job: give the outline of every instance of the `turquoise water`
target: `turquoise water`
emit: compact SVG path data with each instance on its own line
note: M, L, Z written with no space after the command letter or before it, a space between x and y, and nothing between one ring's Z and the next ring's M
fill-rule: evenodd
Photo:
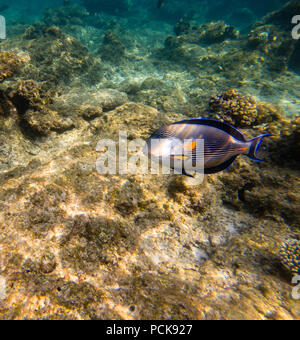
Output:
M237 11L245 9L249 11L254 18L259 18L270 12L278 9L284 4L288 2L287 0L243 1L230 0L226 1L218 0L211 1L199 0L188 0L184 1L172 0L165 0L159 10L157 7L158 1L154 0L142 0L138 1L132 0L116 0L111 2L94 0L87 0L77 1L73 0L67 1L57 0L41 2L37 0L24 1L18 0L11 2L3 0L0 5L9 5L9 9L4 12L9 16L16 19L20 18L26 22L28 22L42 14L45 9L49 7L54 8L68 3L72 4L76 3L84 5L91 14L104 12L109 14L126 17L133 17L145 15L150 19L173 22L179 19L183 16L196 17L202 17L204 21L214 19L224 19L229 20ZM244 20L241 17L240 24L244 24Z
M165 62L168 62L169 57L160 53L161 49L165 47L166 37L175 35L176 30L175 26L181 20L191 28L210 22L224 21L226 25L234 27L238 33L239 37L234 44L224 44L232 39L219 41L203 42L188 44L184 46L188 55L168 65L171 74L167 82L173 88L177 83L184 93L191 90L191 83L197 78L196 73L203 72L203 68L197 69L196 61L194 70L190 70L184 64L191 58L198 59L207 54L207 49L212 50L214 55L221 51L225 52L231 49L239 49L244 50L247 36L253 27L269 13L279 9L288 2L283 0L269 1L200 1L187 0L189 1L167 0L160 2L156 0L147 0L141 1L129 0L111 1L113 2L88 0L80 1L56 1L46 2L17 0L12 3L2 0L3 8L2 14L6 17L8 39L22 35L30 25L37 23L41 25L60 27L65 32L80 40L84 46L88 48L91 53L99 58L99 47L103 42L104 35L109 29L115 35L128 55L137 57L131 66L125 61L120 68L117 62L113 63L114 57L119 51L112 51L112 60L102 58L105 65L109 65L110 71L105 73L104 79L114 82L114 86L118 86L123 80L143 80L154 75L160 79L164 79L167 73ZM292 42L290 34L293 26L289 22L282 31L286 35L279 38L288 42L287 46L266 46L266 51L262 53L262 46L270 41L270 33L267 28L262 28L260 32L261 46L250 45L246 48L257 52L262 58L258 63L268 62L268 58L273 59L274 65L266 68L265 73L259 70L265 65L258 65L256 76L246 74L240 75L244 78L242 85L233 80L230 84L230 77L226 76L228 80L225 85L223 80L215 82L217 91L221 91L231 87L240 88L245 88L246 92L262 100L282 105L288 116L299 113L299 102L298 87L289 79L283 79L284 75L283 70L287 70L293 73L299 73L298 48L288 46ZM206 74L219 76L218 71L209 65L204 70ZM295 13L291 13L290 17L282 19L290 21ZM271 39L276 39L279 32L275 32ZM279 21L274 27L278 24L278 28L283 29ZM283 88L282 83L288 82L287 86ZM260 87L256 82L262 80ZM237 65L242 62L236 59ZM234 64L228 66L235 68ZM249 69L245 66L247 74ZM220 62L219 68L223 67Z

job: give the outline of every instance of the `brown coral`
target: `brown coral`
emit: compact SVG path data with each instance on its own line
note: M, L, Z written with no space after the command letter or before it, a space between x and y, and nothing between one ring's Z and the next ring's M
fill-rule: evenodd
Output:
M18 57L17 55L12 52L8 51L2 51L4 52L0 52L0 82L2 82L6 79L11 77L16 73L17 73L20 68L22 64L22 62Z
M292 119L283 119L278 122L273 122L269 124L259 132L265 133L266 132L273 134L272 140L269 146L269 155L271 159L275 163L280 166L287 166L291 168L299 169L300 155L299 156L300 140L300 117L299 115Z
M99 51L100 55L103 60L109 60L115 62L120 62L126 55L126 49L124 45L119 38L113 31L109 30L105 32L105 35L103 41L103 43Z
M300 4L298 0L293 0L291 1L290 1L284 6L280 9L274 12L267 14L262 20L266 23L276 24L283 29L290 32L290 31L292 27L291 18L294 16L299 14L300 10Z
M22 71L22 76L27 79L32 79L39 82L44 82L45 86L52 87L61 84L64 86L77 77L82 76L88 84L93 84L101 79L102 69L100 62L90 54L88 50L80 41L69 35L64 34L57 26L46 27L42 24L33 27L26 33L22 42L22 49L27 51L30 55L31 61ZM27 40L34 38L33 40Z
M9 94L12 102L16 108L21 119L21 123L26 129L42 135L47 135L51 130L60 131L66 130L73 126L73 122L70 120L63 120L56 111L49 109L44 105L51 103L51 98L49 94L44 92L36 82L31 80L17 82L17 87Z
M0 91L0 117L5 117L9 115L12 111L14 107L13 105L7 96L3 91Z
M229 39L236 39L239 35L237 30L233 26L225 24L223 21L213 22L208 23L201 26L195 26L191 27L188 23L181 21L175 26L174 30L177 35L179 35L181 40L189 43L204 44L213 44L222 42Z
M282 109L277 105L272 104L263 102L258 102L257 105L257 118L255 124L257 125L265 123L269 123L271 122L280 120L283 117L284 113Z
M298 0L293 0L288 2L280 9L266 15L251 31L249 37L249 42L252 48L260 48L268 57L271 70L278 71L286 71L287 67L288 66L298 73L299 71L299 40L292 39L291 32L294 26L291 19L295 16L299 14L300 8L300 4Z
M262 25L256 27L251 30L248 36L248 47L252 50L258 50L264 55L266 59L265 61L270 71L280 73L286 71L288 66L288 62L295 49L295 41L291 37L290 33L280 31L278 28L272 25Z
M244 96L235 89L231 89L221 94L212 96L209 103L210 110L217 118L227 122L237 127L250 127L280 119L282 111L279 107L271 104L261 102L257 103L253 97L249 96Z

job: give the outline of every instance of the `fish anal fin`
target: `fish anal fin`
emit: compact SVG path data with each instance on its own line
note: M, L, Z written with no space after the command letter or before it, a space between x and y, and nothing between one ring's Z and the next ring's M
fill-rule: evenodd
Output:
M215 167L209 168L205 168L204 171L205 174L212 174L220 172L225 170L233 163L237 156L235 156Z
M176 169L173 168L174 171L188 177L192 178L196 177L192 175L187 173L185 170L186 169L180 169L182 170Z

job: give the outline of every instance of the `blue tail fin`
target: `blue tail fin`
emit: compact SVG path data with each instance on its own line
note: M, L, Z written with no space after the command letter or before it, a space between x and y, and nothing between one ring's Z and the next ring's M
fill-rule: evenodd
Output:
M268 136L271 136L271 134L264 134L249 141L251 144L250 151L249 149L248 157L256 161L262 161L262 160L258 158L256 154L263 139L264 138Z

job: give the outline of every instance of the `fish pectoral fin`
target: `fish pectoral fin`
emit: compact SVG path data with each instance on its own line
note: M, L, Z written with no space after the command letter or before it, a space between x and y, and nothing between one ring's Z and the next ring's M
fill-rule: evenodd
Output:
M186 155L171 155L172 160L173 159L182 160L186 160L190 159L190 156Z
M193 141L190 143L184 145L183 148L185 150L190 151L194 151L192 150L196 149L197 145L197 141L193 140L195 141ZM197 138L200 139L200 138L201 137Z

